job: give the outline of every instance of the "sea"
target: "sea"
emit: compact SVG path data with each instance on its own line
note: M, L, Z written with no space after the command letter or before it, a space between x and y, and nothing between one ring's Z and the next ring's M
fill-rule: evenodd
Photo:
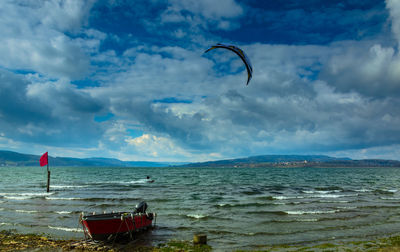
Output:
M361 241L400 234L400 169L392 168L274 168L270 167L246 168L216 168L158 167L154 168L98 167L51 167L50 193L46 193L47 173L46 167L0 167L0 230L15 230L22 233L43 233L59 239L84 238L82 227L79 223L79 217L82 212L86 214L120 211L132 211L139 202L146 201L149 207L147 211L156 213L155 228L145 234L150 245L156 246L171 240L191 240L196 233L203 233L207 235L208 244L218 251L245 250L258 250L276 245L294 245L309 246L329 242ZM154 183L147 183L147 175L154 179Z

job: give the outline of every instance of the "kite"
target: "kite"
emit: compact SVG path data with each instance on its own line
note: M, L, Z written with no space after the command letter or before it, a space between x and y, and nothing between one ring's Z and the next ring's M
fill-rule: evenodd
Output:
M218 48L222 48L230 50L238 55L242 60L246 67L247 71L248 77L246 85L248 85L252 77L252 74L253 70L249 59L243 51L239 48L233 45L230 45L218 43L219 44L214 45L207 49L204 53L206 53L211 50Z

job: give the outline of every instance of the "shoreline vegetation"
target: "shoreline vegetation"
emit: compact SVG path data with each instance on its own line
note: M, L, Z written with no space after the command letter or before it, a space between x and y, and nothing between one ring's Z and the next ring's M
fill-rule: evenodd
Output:
M67 240L54 239L47 235L31 234L24 234L18 233L12 230L2 230L0 233L0 251L45 251L49 252L54 251L100 251L115 252L132 251L145 252L149 251L156 252L187 251L202 252L214 251L210 245L193 245L192 241L182 241L172 240L165 243L161 243L156 246L152 246L141 244L140 239L127 243L117 243L113 244L73 239ZM396 251L400 251L400 234L368 241L339 242L335 243L324 243L312 246L286 245L266 246L261 246L257 249L251 250L236 250L239 251L295 251L301 252L310 251L378 251L383 252Z

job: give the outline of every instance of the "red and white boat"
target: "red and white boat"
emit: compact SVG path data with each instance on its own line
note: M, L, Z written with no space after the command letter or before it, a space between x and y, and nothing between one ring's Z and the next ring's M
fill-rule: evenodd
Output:
M81 221L85 235L85 236L94 240L115 240L116 238L120 238L128 236L132 239L135 233L145 230L151 227L156 215L153 213L146 213L147 205L145 202L141 202L135 209L133 212L121 212L98 214L81 215Z

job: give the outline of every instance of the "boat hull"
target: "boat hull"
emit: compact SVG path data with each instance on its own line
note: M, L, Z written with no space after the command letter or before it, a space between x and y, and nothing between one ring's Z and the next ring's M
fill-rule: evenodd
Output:
M134 233L147 229L152 226L153 215L152 213L142 214L133 214L125 212L114 213L93 215L87 215L82 217L82 223L85 233L91 238L95 240L106 240L115 239L118 237L122 238L127 235L133 236Z

